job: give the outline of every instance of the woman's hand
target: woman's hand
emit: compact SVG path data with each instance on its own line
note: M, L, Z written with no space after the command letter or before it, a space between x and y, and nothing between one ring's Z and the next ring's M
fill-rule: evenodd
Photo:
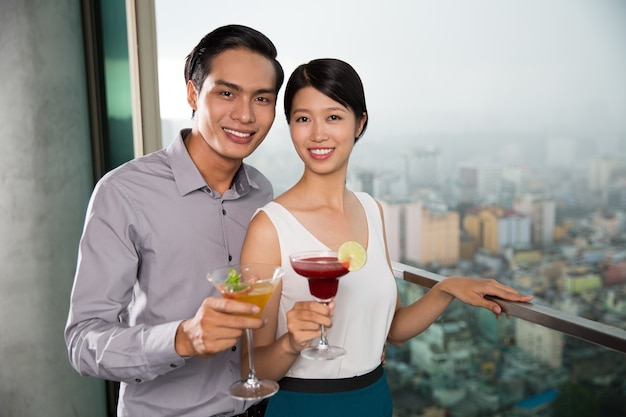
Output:
M518 291L511 287L498 282L494 279L484 278L458 277L449 277L437 284L440 290L444 291L465 303L471 305L485 308L497 314L502 312L500 305L493 301L485 298L486 295L496 296L505 300L519 302L527 302L532 299L532 295L521 295Z
M332 326L332 316L335 306L334 301L327 304L311 301L299 302L295 303L293 308L287 314L287 327L289 334L289 338L290 346L294 353L298 353L309 346L312 340L320 336L320 326L324 325L327 329Z

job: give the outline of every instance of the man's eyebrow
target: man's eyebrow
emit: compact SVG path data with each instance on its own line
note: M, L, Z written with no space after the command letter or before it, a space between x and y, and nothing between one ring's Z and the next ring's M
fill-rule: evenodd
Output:
M220 85L236 91L239 92L243 91L242 87L236 84L223 80L216 80L215 83L216 85ZM262 89L255 90L254 93L257 94L274 94L276 93L274 88L260 88Z
M223 80L216 80L215 83L217 85L225 86L226 87L237 91L241 91L242 89L239 85Z

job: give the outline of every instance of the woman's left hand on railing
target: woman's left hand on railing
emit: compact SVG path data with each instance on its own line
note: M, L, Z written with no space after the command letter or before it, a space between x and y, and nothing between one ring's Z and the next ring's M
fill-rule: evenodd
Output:
M487 295L495 296L505 300L517 302L529 302L533 297L530 295L522 295L515 289L490 278L456 277L446 278L437 285L439 289L448 293L466 304L485 308L499 315L502 311L501 305L484 297Z

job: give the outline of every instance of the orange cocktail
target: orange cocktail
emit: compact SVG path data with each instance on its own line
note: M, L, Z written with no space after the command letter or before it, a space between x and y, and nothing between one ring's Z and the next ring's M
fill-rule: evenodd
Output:
M266 281L257 281L259 282L239 284L240 288L230 288L229 284L221 284L217 287L224 298L236 300L242 302L254 304L262 311L270 297L274 288L274 284ZM252 317L260 317L260 312L257 314L246 315Z
M219 268L207 274L208 279L220 293L223 298L256 305L261 310L258 314L245 315L248 317L259 318L273 291L284 275L284 271L279 265L274 265L251 263L252 264L234 265ZM247 378L236 382L230 386L229 391L231 396L240 400L256 400L266 398L273 395L278 391L279 385L274 381L256 378L254 367L254 353L253 330L245 329L248 347L248 356L249 374Z

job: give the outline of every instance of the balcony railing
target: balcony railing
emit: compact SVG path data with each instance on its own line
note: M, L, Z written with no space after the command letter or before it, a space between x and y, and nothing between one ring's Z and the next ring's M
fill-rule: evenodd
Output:
M503 311L508 315L555 330L560 332L619 352L626 353L626 330L598 322L550 308L532 303L522 303L505 301L495 297L489 297L501 306ZM394 276L398 279L413 283L426 288L431 288L446 277L394 261L393 266Z

